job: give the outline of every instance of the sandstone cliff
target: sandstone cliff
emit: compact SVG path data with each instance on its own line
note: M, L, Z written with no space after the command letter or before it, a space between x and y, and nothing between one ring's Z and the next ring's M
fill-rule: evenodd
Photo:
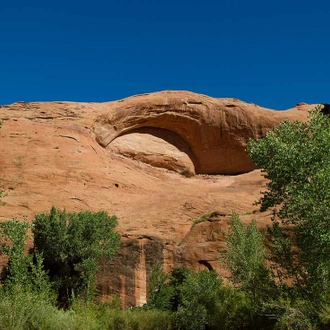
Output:
M0 117L4 122L0 134L0 180L9 194L5 199L6 205L0 208L0 221L15 217L22 219L25 215L31 222L35 214L48 211L52 205L72 211L87 210L103 210L118 216L118 229L122 236L122 250L111 263L103 261L98 276L98 291L105 299L115 294L120 296L124 306L143 304L146 298L147 279L155 262L162 261L167 271L175 265L185 264L196 270L205 268L221 270L218 260L221 252L225 247L224 241L231 212L236 210L246 222L256 217L260 227L269 222L269 214L260 214L253 204L265 186L265 181L246 154L245 149L248 139L261 137L285 118L305 121L308 111L316 105L300 104L286 111L274 111L233 99L218 99L183 91L166 91L151 94L140 95L113 102L91 103L60 102L30 103L20 102L0 107ZM204 221L193 226L194 221L207 214Z

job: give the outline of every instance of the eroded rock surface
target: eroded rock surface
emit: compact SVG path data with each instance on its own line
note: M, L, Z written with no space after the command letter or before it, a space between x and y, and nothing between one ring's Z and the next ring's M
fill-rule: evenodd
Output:
M158 150L165 150L169 148L164 130L171 132L172 136L171 140L180 140L186 142L182 152L191 159L189 171L193 163L195 173L204 174L239 174L254 170L255 166L245 152L246 145L249 138L260 138L270 129L286 118L292 118L301 119L306 118L306 105L302 104L294 110L278 112L263 108L253 104L248 104L235 99L217 99L189 92L170 91L149 94L136 96L119 101L110 105L107 113L100 116L93 125L97 140L103 147L108 148L155 166L160 166L178 171L182 170L182 163L180 159L176 165L176 158L181 159L176 150L171 150L163 156L153 150L156 143L154 138L158 138Z
M113 261L102 263L98 276L98 292L106 299L116 294L121 296L123 306L141 305L146 298L147 280L151 273L152 266L159 260L167 271L175 265L185 264L194 269L212 268L221 271L221 267L217 260L221 251L225 246L224 236L228 228L228 220L232 211L236 211L246 223L255 217L259 226L265 226L270 220L270 215L258 213L257 207L253 204L265 187L265 181L244 151L248 139L260 137L285 118L305 120L309 109L316 105L300 104L292 110L277 112L232 99L216 99L188 92L166 91L133 97L118 101L101 103L49 102L16 103L0 107L0 118L4 121L0 133L0 180L8 194L4 199L6 205L0 207L0 222L15 217L32 221L35 214L49 211L52 205L71 211L89 210L94 211L104 210L118 216L118 230L122 236L122 249ZM194 226L196 219L215 211L226 216L214 216ZM186 173L190 172L203 173L189 178L175 172ZM233 174L244 173L239 175L208 175L212 173Z

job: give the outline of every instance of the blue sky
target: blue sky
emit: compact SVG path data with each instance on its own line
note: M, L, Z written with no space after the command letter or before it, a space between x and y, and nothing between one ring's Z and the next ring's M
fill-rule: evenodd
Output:
M276 109L290 108L299 102L316 103L330 103L330 0L305 1L274 0L211 0L133 0L115 1L95 0L91 1L61 0L1 0L0 5L0 104L8 104L17 101L110 101L136 94L168 89L193 91L216 97L232 97Z

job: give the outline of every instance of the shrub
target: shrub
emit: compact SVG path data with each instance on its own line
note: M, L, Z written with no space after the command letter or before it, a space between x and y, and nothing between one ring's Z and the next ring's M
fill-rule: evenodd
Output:
M181 290L181 302L175 317L178 329L193 330L202 330L206 328L211 330L226 329L232 329L236 328L243 323L248 317L248 303L244 293L236 289L228 287L223 285L222 281L215 272L206 270L196 273L190 273L186 280L183 282Z
M148 304L144 307L147 309L158 309L159 311L172 312L172 317L169 321L174 329L195 330L203 329L206 327L211 330L222 329L233 329L246 321L249 316L249 309L248 300L242 291L228 286L224 286L222 280L216 272L206 270L196 273L184 267L177 267L168 275L163 272L158 264L154 270L152 279L158 279L158 281L152 280L152 293L149 297ZM169 316L164 314L165 318Z
M25 290L18 286L14 286L10 292L2 289L0 291L0 330L10 330L36 330L40 329L55 330L67 330L74 329L74 321L71 314L59 310L48 301L43 295L41 296L36 293Z
M208 220L210 218L211 214L212 213L206 213L208 214L204 214L198 218L193 221L192 228L198 224L202 222L204 222Z

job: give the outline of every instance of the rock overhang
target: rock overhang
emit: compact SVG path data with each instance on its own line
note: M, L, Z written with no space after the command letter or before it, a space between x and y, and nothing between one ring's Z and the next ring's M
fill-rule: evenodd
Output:
M170 160L165 154L165 158L159 153L154 154L151 161L141 155L149 153L148 148L156 136L164 141L163 145L171 143L165 139L162 133L166 131L177 137L176 140L181 140L186 144L185 153L192 163L187 167L197 174L223 174L234 175L248 172L256 168L252 161L247 155L245 150L248 140L262 137L269 130L286 118L299 117L306 118L307 112L298 113L297 109L289 111L276 111L263 108L234 99L217 99L191 92L173 91L166 91L136 96L118 101L109 103L109 111L96 119L93 127L97 142L102 146L128 156L127 147L131 133L131 154L134 154L134 141L139 130L144 132L144 139L140 151L140 160L155 166L176 170L176 154L170 155ZM177 172L182 170L181 164ZM147 147L143 151L143 144ZM146 131L149 130L149 137Z

